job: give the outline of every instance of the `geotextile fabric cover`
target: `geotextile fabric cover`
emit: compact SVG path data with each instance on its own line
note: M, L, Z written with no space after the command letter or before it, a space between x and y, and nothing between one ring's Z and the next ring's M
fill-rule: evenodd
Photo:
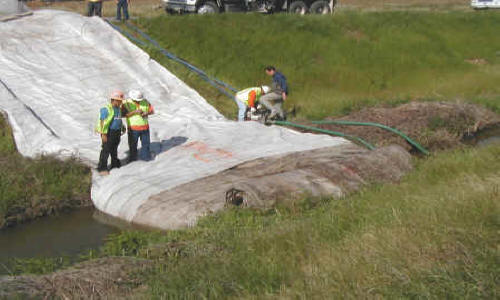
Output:
M246 161L268 156L348 144L345 139L326 136L299 133L280 127L267 127L254 122L236 122L227 120L197 93L100 19L96 17L88 18L70 12L42 10L32 16L0 24L0 109L8 115L18 149L23 155L32 157L42 154L53 154L59 157L77 156L92 167L96 167L101 145L100 137L93 131L99 109L109 102L108 96L113 90L120 89L126 92L132 89L140 89L155 108L155 115L150 116L152 162L139 161L112 170L109 176L102 177L93 172L91 197L96 207L103 212L129 221L133 220L139 207L148 201L151 196L206 176L212 175ZM125 159L128 148L126 135L123 135L118 157ZM141 216L142 224L157 227L147 216Z
M32 13L29 8L24 5L24 2L16 0L0 0L0 22L4 22L16 19L24 16L31 15Z

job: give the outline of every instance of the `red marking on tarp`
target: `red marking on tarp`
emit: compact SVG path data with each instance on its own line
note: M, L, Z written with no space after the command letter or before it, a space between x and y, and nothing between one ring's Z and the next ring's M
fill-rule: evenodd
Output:
M196 159L207 163L212 161L208 158L203 156L214 154L219 157L224 158L229 158L234 157L232 153L222 149L215 149L211 148L206 144L202 142L198 141L194 141L183 146L183 148L192 149L198 152L193 154L193 156Z

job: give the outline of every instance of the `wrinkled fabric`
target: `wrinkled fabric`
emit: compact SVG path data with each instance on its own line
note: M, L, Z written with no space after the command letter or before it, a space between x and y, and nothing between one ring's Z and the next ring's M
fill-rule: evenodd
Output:
M197 179L217 173L246 161L268 156L350 143L342 138L300 133L279 127L267 127L255 122L235 122L227 120L196 92L97 17L90 18L64 11L41 10L28 17L0 24L0 109L7 113L18 149L23 155L32 157L42 154L53 154L61 158L76 156L91 167L96 167L101 147L101 138L93 131L100 108L107 103L110 93L115 90L140 89L155 108L155 114L149 117L151 140L150 149L153 156L153 161L137 161L112 170L109 176L101 177L94 171L91 192L92 200L97 208L106 213L129 221L133 219L139 206L151 196ZM126 158L127 144L122 142L117 150L120 160Z

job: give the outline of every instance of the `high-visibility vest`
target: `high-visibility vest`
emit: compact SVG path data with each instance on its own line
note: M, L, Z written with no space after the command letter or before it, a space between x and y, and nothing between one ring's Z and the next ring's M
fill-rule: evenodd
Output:
M237 100L244 103L244 104L248 106L249 96L250 92L254 91L256 93L256 97L255 102L257 102L262 94L262 92L261 87L251 87L238 92L237 92L236 96L235 96Z
M128 112L131 112L136 110L139 109L145 113L148 113L150 108L150 104L147 100L143 100L139 102L139 106L137 106L136 102L130 99L129 99L125 101L124 105ZM135 114L132 116L127 118L127 124L129 128L135 127L138 128L144 127L148 127L148 119L141 116L142 115Z
M110 126L114 118L114 111L113 107L111 103L110 103L105 106L107 108L108 112L107 118L105 120L101 120L100 117L100 111L96 126L95 128L96 132L103 134L107 134Z

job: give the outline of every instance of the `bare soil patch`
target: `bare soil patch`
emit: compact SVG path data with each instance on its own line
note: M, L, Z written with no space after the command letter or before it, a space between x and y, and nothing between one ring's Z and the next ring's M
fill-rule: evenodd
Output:
M331 120L339 120L380 123L399 130L431 151L436 150L442 150L462 146L464 137L470 136L486 128L500 124L500 116L493 112L481 106L472 104L462 103L436 102L412 102L396 107L375 107L363 109L340 118L327 118ZM412 147L404 139L395 134L380 128L361 126L345 126L329 125L313 125L322 128L337 131L360 137L378 146L384 146L392 144L397 144L410 151Z
M488 63L488 61L482 58L473 58L465 60L465 62L475 65L487 65Z
M15 297L27 299L45 299L90 299L111 298L115 299L128 297L132 293L136 293L141 284L139 274L152 265L152 261L127 257L110 257L101 259L93 260L78 264L68 269L59 271L51 274L38 276L30 275L26 275L13 277L9 276L0 277L0 299L10 299Z

